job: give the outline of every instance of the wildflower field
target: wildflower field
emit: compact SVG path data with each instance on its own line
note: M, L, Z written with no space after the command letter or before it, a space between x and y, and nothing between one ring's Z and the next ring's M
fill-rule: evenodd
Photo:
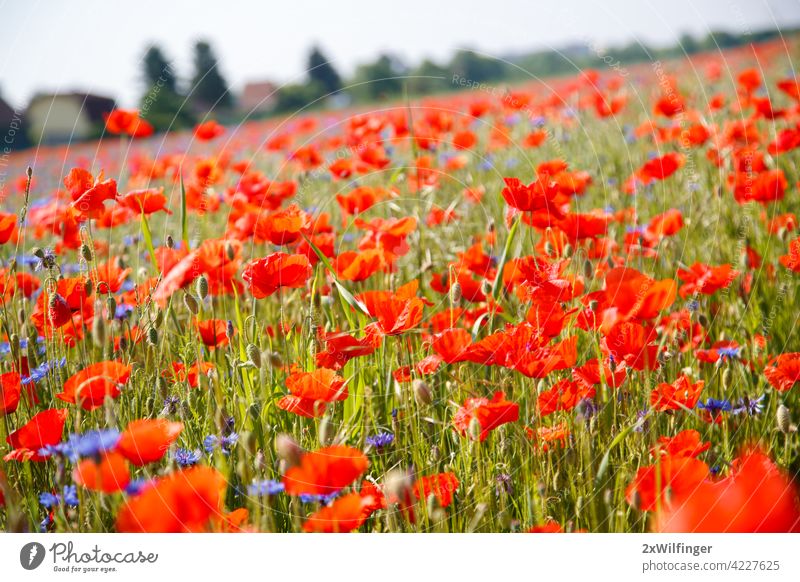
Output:
M788 532L800 528L797 485L800 348L797 329L800 285L799 188L800 88L791 71L800 46L793 38L685 60L607 68L505 88L454 78L452 94L384 103L358 111L299 112L286 118L225 127L208 118L192 132L153 135L143 111L110 111L98 143L36 148L7 156L0 223L2 301L0 359L0 526L7 531L78 532L616 532L675 531Z

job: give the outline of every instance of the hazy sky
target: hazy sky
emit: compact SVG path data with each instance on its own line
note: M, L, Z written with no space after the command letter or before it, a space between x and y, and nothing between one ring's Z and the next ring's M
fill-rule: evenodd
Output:
M590 40L599 44L611 45L636 39L655 44L672 43L683 31L702 35L710 29L753 31L768 27L800 25L800 0L383 0L285 0L281 2L229 0L138 0L134 1L74 0L0 0L0 31L2 46L0 61L0 92L14 106L23 106L34 92L82 90L113 96L123 105L135 105L142 90L140 60L148 43L159 43L184 77L190 76L191 42L201 37L211 41L220 57L222 71L235 91L251 80L289 81L303 73L309 46L317 42L343 73L350 73L358 63L373 59L379 51L391 51L413 65L426 56L443 62L455 49L468 47L496 56Z

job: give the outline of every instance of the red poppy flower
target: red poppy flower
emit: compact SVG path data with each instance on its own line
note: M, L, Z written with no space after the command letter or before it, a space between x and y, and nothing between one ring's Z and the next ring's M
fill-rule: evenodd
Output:
M150 123L139 117L139 112L135 110L130 110L116 109L105 115L106 129L109 133L119 135L127 135L131 137L146 137L153 134L153 128Z
M116 182L112 179L103 180L102 171L96 180L88 171L81 168L73 168L65 178L64 183L70 194L72 201L70 206L75 212L78 220L95 219L101 218L105 212L104 201L115 199L118 194Z
M13 460L20 461L42 461L46 458L39 456L39 450L47 446L60 443L65 422L68 416L68 409L48 409L36 414L23 426L9 435L5 441L15 449L2 458L5 462Z
M17 409L20 400L22 384L20 375L16 372L7 372L0 375L0 417L14 413Z
M368 355L374 352L376 347L369 337L361 339L356 338L346 333L340 332L333 332L329 333L321 332L319 340L323 348L316 355L316 365L323 368L340 369L349 361L353 358Z
M423 316L424 301L404 291L411 288L404 286L399 289L396 294L389 291L368 291L357 296L363 303L371 316L376 318L377 322L370 327L367 331L374 331L381 335L399 335L419 325ZM413 291L416 293L416 286Z
M17 235L17 215L3 212L0 212L0 245L8 243L10 241L15 242Z
M800 381L800 352L790 352L779 355L771 361L769 366L765 367L764 374L771 386L780 392L785 392L789 390Z
M368 467L368 459L360 450L342 445L337 445L306 453L302 456L300 464L287 470L283 480L286 493L290 495L329 495L338 491L350 484L362 474Z
M678 494L654 520L654 530L666 533L763 533L800 532L800 505L796 491L791 482L764 453L754 450L746 453L733 461L731 473L728 477L717 481L706 480Z
M276 406L282 410L307 418L319 418L323 416L327 408L325 401L304 398L293 395L286 395L276 401Z
M219 319L208 319L210 320L197 321L195 326L202 341L207 347L214 348L229 344L229 340L227 336L227 321Z
M369 249L361 252L347 251L339 254L336 258L333 265L340 280L357 282L365 280L383 268L384 264L384 257L382 252L377 249Z
M303 255L290 255L278 252L264 258L253 260L245 266L242 277L247 284L250 291L256 299L262 299L273 294L282 287L297 288L304 287L307 281L312 275L312 268L308 258Z
M372 512L373 500L372 496L365 496L359 493L351 493L337 499L331 504L311 514L303 525L303 531L315 533L347 533L359 528L366 520Z
M454 473L448 472L427 476L423 476L416 480L413 486L413 491L416 498L423 501L427 499L430 494L435 496L441 507L446 508L452 503L453 496L459 485L459 481Z
M258 218L253 231L258 239L270 242L275 245L290 245L300 240L303 234L309 232L312 221L310 216L296 205L292 204L288 208L274 212Z
M126 383L131 374L131 366L117 361L105 361L92 364L70 377L65 383L60 393L55 396L63 401L74 404L79 404L84 410L92 410L102 406L106 397L117 398L120 394L120 386Z
M215 369L215 365L210 362L202 362L196 363L191 366L187 370L185 364L178 362L173 362L171 370L165 372L165 375L170 376L176 381L181 382L187 382L191 388L198 388L200 385L200 374L207 375L210 371Z
M613 356L614 360L636 370L653 370L659 368L658 353L659 347L656 342L657 338L655 328L643 325L637 322L624 322L615 324L601 341L601 346L606 354Z
M581 400L595 397L595 389L592 387L588 388L580 383L563 379L556 383L551 389L544 391L538 395L537 402L539 413L542 417L550 415L557 411L569 411L575 408Z
M695 407L699 399L701 393L704 387L704 381L700 380L694 383L685 375L681 375L671 384L665 383L661 383L651 392L650 399L651 404L655 410L660 411L678 410L685 408L691 409Z
M710 448L711 443L703 443L699 431L688 429L680 432L673 437L659 437L657 444L651 450L652 456L665 455L675 457L696 457Z
M508 205L523 212L536 212L543 211L555 218L563 218L563 214L556 200L559 188L546 177L539 179L526 186L518 178L503 178L506 186L501 193Z
M117 197L117 202L122 206L132 211L138 215L144 214L149 215L159 211L163 211L171 215L173 212L166 207L167 199L163 192L163 187L158 188L146 189L131 191L124 195Z
M209 120L195 126L194 136L200 141L210 141L220 136L225 133L225 128L216 121L214 120Z
M633 481L626 490L626 498L629 504L642 511L652 511L658 508L666 507L671 499L679 498L690 493L704 481L709 474L708 465L690 456L675 457L669 456L660 456L653 465L639 468Z
M698 293L710 295L720 289L727 288L740 273L732 268L730 264L724 264L716 267L710 266L700 263L694 263L688 270L682 269L678 269L678 277L685 283L679 288L679 293L682 298Z
M453 423L456 429L463 435L468 434L469 426L474 417L477 421L481 429L479 440L484 441L491 431L505 423L516 422L519 418L519 405L506 400L504 392L498 391L493 396L491 400L483 397L467 399L464 404L455 414L453 418Z
M789 245L788 253L779 257L780 264L789 269L800 274L800 236L790 242Z
M171 422L164 418L156 419L142 419L131 421L121 435L117 445L117 450L129 461L136 466L142 466L159 460L163 458L171 444L177 440L184 427L183 423L177 422Z
M595 358L587 361L584 365L573 369L572 373L573 379L585 388L588 388L599 384L604 383L612 388L618 388L623 384L627 376L627 368L623 362L612 368L611 362L606 358L601 365L598 359Z
M117 532L130 533L171 533L208 531L215 521L224 519L223 505L226 483L224 477L214 468L203 466L198 466L172 473L160 479L137 495L129 498L118 512L116 526Z
M286 387L293 395L307 399L328 402L347 400L348 392L343 378L335 373L332 369L321 368L311 372L295 372L289 375L286 380Z
M113 451L102 453L98 459L89 458L81 461L73 471L73 480L79 485L91 490L106 493L114 493L125 489L131 480L126 460L120 453Z

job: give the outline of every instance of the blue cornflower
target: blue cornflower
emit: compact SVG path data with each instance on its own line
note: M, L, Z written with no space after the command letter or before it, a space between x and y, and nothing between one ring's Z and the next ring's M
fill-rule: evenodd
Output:
M325 495L306 494L302 494L298 496L301 502L306 503L320 503L323 505L328 505L339 495L339 491L333 493Z
M742 346L735 347L731 346L729 347L722 347L716 348L716 350L720 359L735 359L739 358L742 350Z
M33 382L38 382L45 378L50 371L55 368L61 368L66 366L66 357L63 357L59 360L46 361L30 371L30 375L21 378L21 382L24 386Z
M637 412L637 422L633 430L640 433L647 432L649 428L650 423L647 417L648 411L646 410L641 410Z
M519 160L515 158L508 158L510 159L506 160L505 167L508 168L513 168L517 166L519 162Z
M753 416L757 415L763 412L765 395L763 394L756 398L751 398L747 396L739 400L736 408L732 409L734 414L742 414L742 413Z
M201 452L197 450L191 450L179 448L175 452L174 457L177 464L182 467L189 467L199 463L201 456Z
M71 434L65 442L49 445L39 450L39 454L44 457L55 456L62 456L74 462L86 457L97 457L100 453L114 449L121 435L117 429L105 429L103 430L93 430L80 434Z
M384 449L392 444L395 438L393 433L389 432L379 432L379 433L366 437L366 443L370 445L374 448L378 450Z
M121 303L116 306L114 318L122 320L125 319L134 311L134 306L126 303Z
M55 508L62 504L66 506L73 507L77 506L79 502L75 485L69 485L64 487L61 494L59 494L48 492L44 492L39 495L39 501L41 505L49 509Z
M239 437L238 433L233 432L220 438L218 435L209 435L204 438L203 445L207 454L212 454L216 448L219 448L223 454L228 455L237 442Z
M262 497L273 496L281 493L284 491L285 487L282 482L274 480L265 480L263 481L255 482L248 486L248 493L253 496L258 496Z
M130 496L134 496L139 494L153 483L153 481L149 479L136 479L129 482L125 489L126 494Z
M732 405L729 401L724 399L720 400L709 397L704 404L701 400L698 404L698 408L705 410L713 416L718 415L723 412L728 412L732 410Z

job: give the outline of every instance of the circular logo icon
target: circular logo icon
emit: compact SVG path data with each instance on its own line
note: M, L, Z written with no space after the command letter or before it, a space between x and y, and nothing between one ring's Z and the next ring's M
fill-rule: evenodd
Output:
M27 570L33 570L41 565L45 557L46 552L44 546L37 542L30 542L23 546L20 552L20 562L23 568Z

